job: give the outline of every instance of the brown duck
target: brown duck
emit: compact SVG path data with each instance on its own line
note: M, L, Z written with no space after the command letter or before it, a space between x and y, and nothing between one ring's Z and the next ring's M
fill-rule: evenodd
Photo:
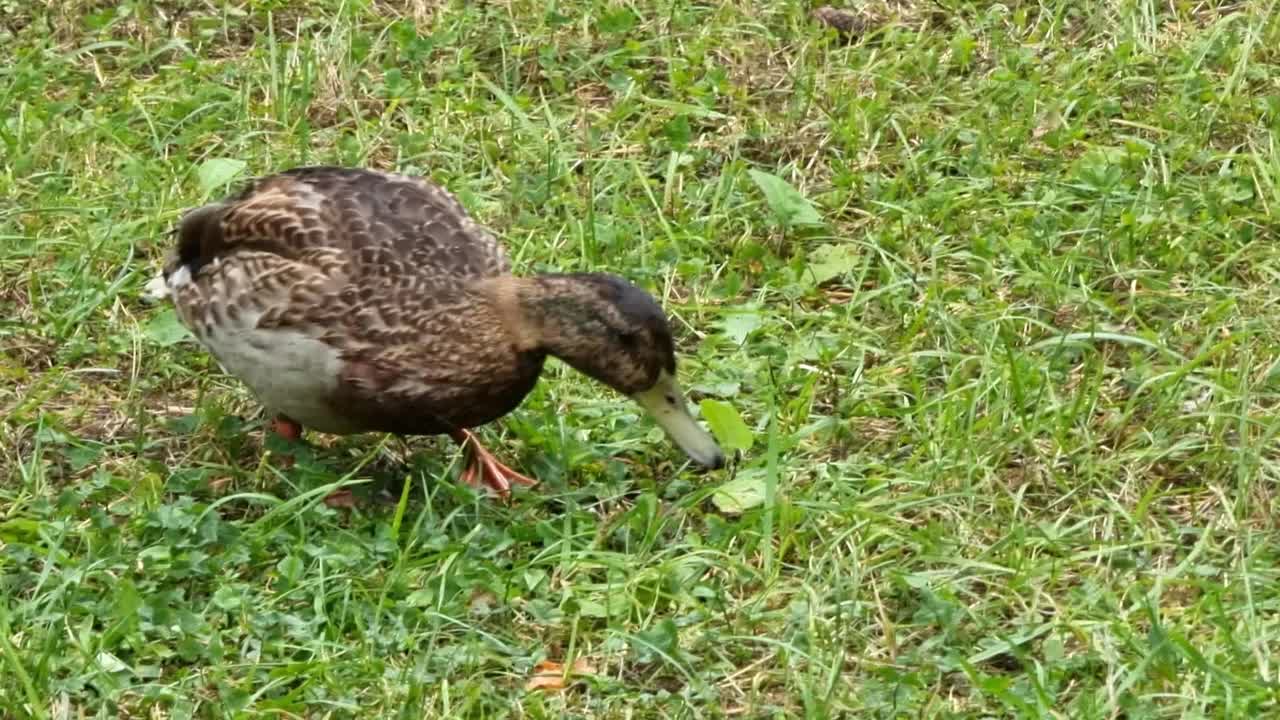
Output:
M705 467L721 467L725 458L713 438L693 420L676 379L676 361L668 321L654 297L618 276L599 272L513 276L505 252L492 234L477 224L449 192L421 178L359 169L308 166L257 179L232 198L188 212L175 230L179 240L159 276L147 286L151 296L171 296L180 320L229 373L243 381L274 416L273 430L296 440L304 427L335 434L386 432L401 435L447 434L471 450L462 480L507 495L512 482L533 485L535 481L500 463L468 430L501 417L517 407L534 386L549 354L639 403L690 457Z

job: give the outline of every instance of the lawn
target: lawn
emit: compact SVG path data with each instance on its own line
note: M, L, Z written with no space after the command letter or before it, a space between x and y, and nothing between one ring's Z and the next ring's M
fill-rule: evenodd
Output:
M1280 246L1280 13L1274 0L865 1L846 35L814 19L810 2L639 1L187 0L40 3L0 0L0 713L0 717L1129 718L1261 717L1280 712ZM632 403L554 361L524 405L480 434L501 458L541 480L502 503L457 483L461 454L449 439L311 435L295 466L281 467L254 398L184 334L168 308L142 299L183 210L221 196L249 177L304 164L360 165L428 175L447 187L508 246L518 273L607 269L652 290L671 316L681 355L680 380L735 458L725 470L698 471ZM324 501L346 488L355 502Z

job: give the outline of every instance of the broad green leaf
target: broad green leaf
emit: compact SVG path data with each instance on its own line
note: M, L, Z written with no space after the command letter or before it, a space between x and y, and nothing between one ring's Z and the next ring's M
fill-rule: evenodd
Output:
M669 616L647 629L636 634L631 641L632 649L640 663L648 663L673 659L678 660L680 655L679 648L678 629L673 620Z
M701 412L719 442L727 450L747 450L753 445L754 435L733 406L722 401L711 399L704 399L700 404Z
M232 586L225 585L218 588L212 596L212 603L217 607L226 611L231 611L239 609L244 601L239 588Z
M859 258L856 247L852 245L824 244L808 254L809 263L803 274L803 280L810 282L816 286L851 272L859 265Z
M759 469L742 470L733 480L722 485L713 492L711 499L718 509L727 514L739 514L763 503L766 496L766 480L765 473Z
M605 14L597 23L597 27L600 32L608 34L624 33L632 29L637 25L638 19L629 9L624 8L617 11Z
M124 578L116 585L112 593L114 600L114 617L119 620L126 621L132 620L138 611L144 604L143 600L138 592L135 584L129 578Z
M671 120L667 122L663 129L664 134L674 147L682 149L686 147L690 141L692 136L692 132L688 117L686 114L678 114Z
M183 326L172 308L167 308L156 315L145 325L144 334L155 343L162 346L170 346L192 337L187 328Z
M277 563L277 569L281 576L289 583L295 583L302 574L304 567L302 560L296 555L290 554Z
M207 195L216 190L221 188L239 176L248 165L245 161L227 158L211 158L204 161L197 170L197 177L202 192Z
M579 600L577 614L583 617L598 618L605 618L609 617L608 609L604 604L593 600L584 600Z
M1045 661L1054 664L1061 662L1066 658L1065 646L1062 640L1056 633L1052 633L1042 641L1041 646Z
M726 380L711 380L704 382L696 382L688 389L704 395L710 395L721 398L730 398L738 395L741 390L741 383L736 381Z
M413 607L422 607L431 605L436 602L436 594L432 591L428 589L418 589L410 593L404 601L405 605Z
M104 448L100 445L95 444L93 445L77 445L67 448L66 452L66 456L73 470L81 470L97 460L102 455Z
M102 669L109 673L129 672L129 666L126 664L115 655L109 652L103 651L97 655L97 662Z
M529 590L535 590L546 580L547 576L546 571L539 568L533 568L524 571L523 576L525 583Z
M726 336L736 344L742 344L748 335L762 325L763 321L759 313L755 312L736 312L728 315L722 320L721 325Z
M20 544L37 541L42 523L34 519L20 518L13 518L0 523L0 541L5 543Z
M775 175L750 168L747 173L764 194L767 203L774 214L783 225L790 226L804 225L815 226L824 224L822 217L809 200L787 181Z

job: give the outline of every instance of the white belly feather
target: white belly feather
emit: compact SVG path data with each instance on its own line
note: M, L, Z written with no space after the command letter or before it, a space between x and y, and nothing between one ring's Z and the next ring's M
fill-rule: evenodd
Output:
M268 411L284 414L302 425L322 432L346 434L362 430L336 411L329 401L337 389L342 363L338 350L298 330L258 328L263 312L247 303L241 305L234 319L227 312L219 313L219 323L206 323L183 320L198 340L214 357L226 372L244 382ZM171 275L165 289L171 293L192 280L185 265ZM148 291L154 296L161 289L148 284ZM201 309L191 308L197 314Z
M253 325L261 313L245 313L240 318L245 322L215 327L209 336L196 335L228 373L235 376L247 385L267 409L284 414L305 426L324 432L342 434L359 430L335 411L329 401L336 390L342 364L336 349L301 332L290 330L262 330Z

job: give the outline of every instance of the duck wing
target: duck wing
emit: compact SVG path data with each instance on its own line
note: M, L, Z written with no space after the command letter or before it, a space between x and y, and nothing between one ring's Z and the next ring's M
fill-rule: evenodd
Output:
M349 432L367 428L436 433L473 420L469 403L488 393L502 393L498 380L515 372L508 344L476 342L459 347L460 327L482 334L494 324L471 316L485 311L466 290L472 281L510 272L509 261L495 237L475 222L449 192L419 178L358 169L308 166L255 180L237 195L190 212L180 223L178 244L163 273L163 289L173 297L179 317L228 372L246 382L264 404L320 431ZM538 367L518 368L518 385L530 384ZM486 404L506 402L504 397L487 398Z
M510 263L499 241L475 221L451 193L425 179L364 169L317 166L293 169L253 181L238 194L221 203L200 208L182 220L177 263L190 265L193 273L218 256L242 250L259 250L302 262L341 258L348 281L356 283L390 277L450 285L510 272Z

